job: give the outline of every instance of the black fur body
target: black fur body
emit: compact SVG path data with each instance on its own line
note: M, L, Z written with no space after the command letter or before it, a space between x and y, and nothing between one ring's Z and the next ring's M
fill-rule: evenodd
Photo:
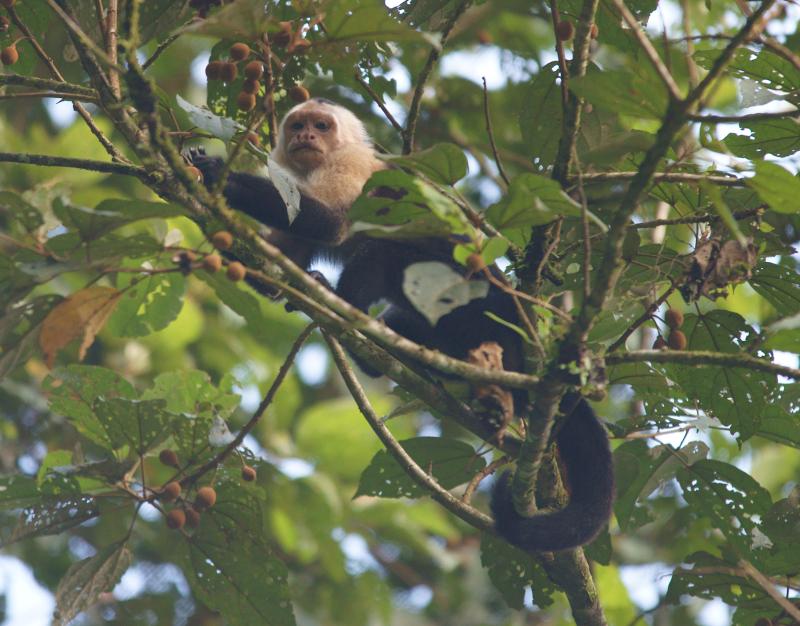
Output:
M402 290L404 272L411 264L438 260L464 275L467 269L453 260L453 243L441 237L402 240L378 239L360 235L347 238L348 223L346 211L332 209L306 194L301 195L300 213L289 225L286 206L275 186L266 178L243 173L231 172L223 193L230 206L275 229L269 238L288 257L305 269L319 256L331 257L341 262L343 267L335 292L342 298L366 313L375 302L383 300L389 304L380 317L388 327L406 338L456 358L465 358L470 350L485 342L497 342L503 349L503 365L509 371L523 371L522 341L516 332L484 315L488 312L519 326L517 309L511 296L491 283L486 297L473 300L442 317L433 325L415 309ZM569 398L576 407L564 422L557 438L561 458L567 470L571 500L564 509L527 518L517 515L511 502L507 476L497 480L492 496L492 507L498 533L511 543L529 551L559 550L584 544L596 536L608 521L613 497L613 471L606 433L589 405L573 393ZM222 167L222 160L193 150L189 160L202 172L205 186L214 187ZM526 403L525 393L514 392L514 403L519 415ZM377 377L381 373L356 360L367 375ZM485 280L479 272L472 280Z

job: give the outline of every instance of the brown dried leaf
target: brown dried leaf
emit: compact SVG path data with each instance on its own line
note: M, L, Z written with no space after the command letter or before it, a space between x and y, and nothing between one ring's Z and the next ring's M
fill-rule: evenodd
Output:
M757 258L757 249L751 241L743 244L736 240L721 241L717 238L710 238L699 243L690 258L691 264L686 276L686 280L680 291L687 302L694 302L704 295L712 300L727 294L726 287L749 280Z
M79 351L79 359L83 359L87 351L117 305L122 294L112 287L92 286L75 293L52 309L43 322L39 338L39 344L44 354L48 367L52 367L57 353L79 336L83 337Z

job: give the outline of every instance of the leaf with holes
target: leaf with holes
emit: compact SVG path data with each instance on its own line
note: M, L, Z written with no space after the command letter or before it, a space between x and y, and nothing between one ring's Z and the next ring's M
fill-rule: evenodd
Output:
M485 460L477 454L471 445L458 440L439 437L417 437L401 441L401 445L420 467L435 478L443 488L450 489L468 481L479 471L485 467ZM362 495L371 495L389 498L406 497L420 497L428 492L413 481L387 450L381 450L375 454L369 465L361 475L355 497Z
M411 264L405 269L402 286L403 292L415 308L434 326L444 316L474 300L485 298L489 290L489 282L484 280L469 280L444 263L432 261Z
M497 537L484 533L481 539L481 564L487 569L489 577L494 587L502 596L510 608L523 611L526 588L530 588L536 605L543 609L553 604L553 596L558 589L538 562L528 554L512 546Z
M96 412L95 401L101 398L108 400L119 398L131 400L136 398L136 392L132 385L120 375L113 371L102 367L75 364L53 370L44 383L44 388L49 395L51 411L66 416L81 434L100 446L110 449L114 447L103 423Z
M133 561L131 553L124 543L116 543L103 548L93 556L73 564L60 581L56 593L56 607L53 619L53 626L65 626L79 613L95 604L103 592L110 592Z
M175 423L180 417L166 410L166 403L163 399L147 400L135 400L123 398L101 398L97 399L93 405L93 410L106 432L113 448L119 448L127 444L140 455L164 441L173 432Z
M293 626L295 622L289 594L286 565L274 555L265 538L262 505L252 490L243 489L239 481L224 475L216 484L217 502L213 508L204 513L201 525L193 535L186 537L183 570L194 592L201 601L222 614L227 624L234 626Z
M120 298L119 303L108 322L108 330L119 337L135 337L144 336L163 329L176 319L182 309L186 283L185 277L175 271L170 273L135 275L137 274L125 274L120 277L119 289L124 295Z
M714 460L701 460L689 467L679 471L677 477L692 515L699 520L710 520L714 528L718 529L744 554L749 553L752 540L752 533L756 525L755 519L763 517L772 505L770 494L754 478L730 464Z

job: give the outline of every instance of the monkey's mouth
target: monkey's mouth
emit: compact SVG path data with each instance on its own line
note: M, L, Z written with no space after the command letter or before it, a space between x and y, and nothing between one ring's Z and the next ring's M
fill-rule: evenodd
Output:
M315 152L323 152L315 144L309 143L299 143L294 146L291 150L291 152L297 152L307 150Z

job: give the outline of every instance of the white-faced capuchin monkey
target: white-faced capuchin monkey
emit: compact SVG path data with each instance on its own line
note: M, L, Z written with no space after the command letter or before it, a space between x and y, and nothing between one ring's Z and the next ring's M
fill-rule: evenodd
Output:
M485 297L473 300L443 316L433 326L411 303L402 290L404 270L413 263L438 260L465 275L467 270L453 259L453 242L443 238L424 238L396 241L349 234L348 210L371 175L386 166L377 158L363 124L349 111L325 99L312 99L291 109L280 125L277 144L271 158L295 176L301 198L299 215L290 225L285 204L272 182L264 177L232 172L223 191L230 206L277 230L270 237L287 256L306 269L317 255L332 255L344 264L335 293L363 311L381 299L389 303L381 317L392 330L416 342L457 358L466 358L468 351L485 342L495 342L503 348L503 364L506 370L522 371L522 348L518 334L484 314L489 312L517 326L520 322L512 297L491 283ZM495 483L491 504L497 532L509 542L529 552L561 550L582 545L592 540L606 524L611 512L614 486L612 462L606 433L590 406L577 394L567 394L560 407L568 415L555 439L565 469L570 500L565 508L528 517L520 516L512 506L509 475L501 476ZM205 185L212 187L218 179L223 161L193 150L189 158L202 171ZM518 413L525 409L525 393L514 392L514 403ZM380 373L359 362L366 374L377 377ZM480 273L471 279L486 280Z

